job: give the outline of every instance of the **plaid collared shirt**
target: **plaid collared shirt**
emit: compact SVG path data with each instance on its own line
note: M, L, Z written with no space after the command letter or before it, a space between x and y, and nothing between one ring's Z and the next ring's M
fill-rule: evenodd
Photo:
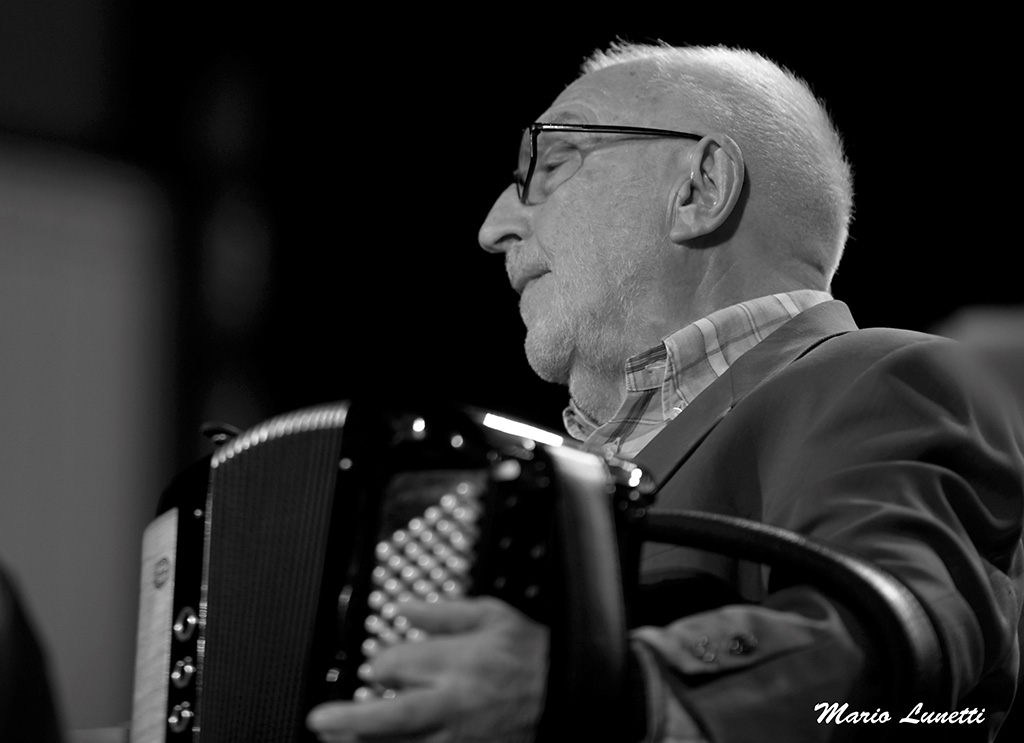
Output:
M717 379L743 354L799 313L817 304L833 299L829 293L811 290L799 290L757 298L719 310L666 337L661 344L628 359L626 363L626 398L618 412L605 424L599 425L592 421L571 402L562 414L568 434L584 443L589 450L627 459L636 454L705 389Z

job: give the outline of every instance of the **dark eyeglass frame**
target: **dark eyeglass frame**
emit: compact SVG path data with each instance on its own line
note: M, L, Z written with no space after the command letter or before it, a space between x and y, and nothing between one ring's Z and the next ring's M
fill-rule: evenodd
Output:
M619 134L657 137L703 139L705 135L681 131L642 127L592 124L566 124L534 122L523 130L522 138L529 132L531 145L530 162L525 176L521 175L518 167L514 170L513 178L520 202L525 206L535 205L543 202L528 202L529 187L536 168L538 152L537 147L538 138L541 132L585 132Z

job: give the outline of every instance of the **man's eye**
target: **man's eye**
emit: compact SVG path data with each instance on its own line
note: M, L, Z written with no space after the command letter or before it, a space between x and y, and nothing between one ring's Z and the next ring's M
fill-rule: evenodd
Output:
M542 171L545 173L552 173L559 168L559 167L567 162L567 158L559 158L561 159L546 160L542 165Z

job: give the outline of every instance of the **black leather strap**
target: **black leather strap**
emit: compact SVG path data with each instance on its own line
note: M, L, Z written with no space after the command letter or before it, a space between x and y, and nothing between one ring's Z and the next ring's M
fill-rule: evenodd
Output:
M642 528L646 540L707 550L765 564L787 571L791 581L807 584L840 603L856 618L875 641L891 672L891 683L888 695L889 709L910 709L920 701L926 709L940 709L942 704L943 653L932 623L916 597L896 578L864 560L818 543L792 531L750 520L710 513L651 509Z

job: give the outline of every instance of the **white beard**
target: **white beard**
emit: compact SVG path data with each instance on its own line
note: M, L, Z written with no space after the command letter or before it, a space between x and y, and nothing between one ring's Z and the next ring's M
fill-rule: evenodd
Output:
M588 241L558 255L562 260L552 265L553 273L544 278L554 283L532 288L549 294L543 298L523 296L530 308L523 314L528 326L525 347L528 361L537 375L547 381L569 386L573 397L589 411L596 413L612 408L608 415L614 414L624 392L624 365L629 356L645 349L634 347L647 320L643 315L648 294L659 279L657 273L664 265L658 254L663 243L658 215L652 212L638 219L635 209L613 207L601 217L601 228L584 237ZM578 236L563 235L566 242ZM592 242L599 233L601 244Z
M542 316L534 316L527 327L525 350L529 365L542 380L568 386L573 399L589 414L606 419L617 410L624 393L624 366L628 355L642 349L633 349L631 343L640 286L635 271L622 276L614 286L604 288L601 301L591 301L582 306L568 306L561 296L588 296L576 287L555 299L552 310ZM591 290L590 299L596 298Z

